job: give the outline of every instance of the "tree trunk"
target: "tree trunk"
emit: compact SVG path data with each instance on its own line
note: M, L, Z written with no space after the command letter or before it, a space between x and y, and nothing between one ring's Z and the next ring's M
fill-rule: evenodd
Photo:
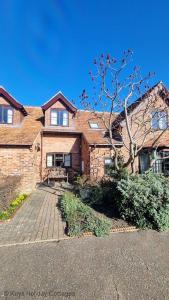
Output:
M113 144L112 139L112 129L110 126L109 131L109 135L111 147L111 150L112 150L113 148L114 152L114 157L112 157L112 155L110 155L114 161L114 165L115 169L119 170L118 161L118 152L116 146ZM110 150L110 154L112 153L111 152Z
M131 168L132 174L135 174L135 161L133 159L131 162Z

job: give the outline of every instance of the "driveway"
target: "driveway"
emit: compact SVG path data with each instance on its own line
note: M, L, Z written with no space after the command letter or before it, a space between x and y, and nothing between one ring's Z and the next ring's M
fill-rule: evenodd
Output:
M25 202L22 206L16 213L12 220L4 223L0 223L0 245L6 244L23 243L45 240L58 240L64 237L64 228L65 224L63 223L61 218L60 213L57 207L58 197L60 194L59 190L42 186L32 193Z
M159 233L151 231L140 231L142 232L124 233L113 234L109 237L105 238L94 238L96 237L62 240L59 242L48 242L6 247L0 247L0 291L1 299L39 299L60 300L64 299L89 300L137 300L169 300L169 233Z

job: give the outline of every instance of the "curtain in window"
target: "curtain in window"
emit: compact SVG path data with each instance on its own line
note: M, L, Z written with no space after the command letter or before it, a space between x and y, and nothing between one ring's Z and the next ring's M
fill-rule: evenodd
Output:
M67 111L63 111L63 126L67 126L68 124L68 112Z
M167 113L164 111L160 111L162 112L158 112L159 120L159 128L162 129L166 129L168 125L167 123L168 123Z
M47 157L47 167L53 167L54 165L54 156L52 154L48 154Z
M53 153L49 154L51 153L47 154L47 163L46 161L47 167L71 167L71 154L55 153Z
M104 161L104 165L105 175L109 175L110 169L110 168L112 165L112 159L110 158L105 158Z
M152 114L152 118L151 125L153 129L166 129L168 126L168 117L167 112L163 111L154 111Z
M68 126L68 112L66 110L62 110L52 109L51 112L51 125L67 126Z
M8 108L7 111L7 123L11 124L13 121L13 110L10 108Z
M10 107L1 105L0 108L0 123L8 124L12 124L13 122L13 109Z
M51 110L51 125L57 125L57 111L55 110Z

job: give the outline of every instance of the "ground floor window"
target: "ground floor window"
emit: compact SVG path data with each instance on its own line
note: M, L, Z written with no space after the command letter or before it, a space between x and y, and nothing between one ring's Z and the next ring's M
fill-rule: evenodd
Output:
M144 173L146 171L150 168L150 153L147 151L142 151L142 154L141 152L139 157L140 165L140 173Z
M110 173L110 168L112 165L112 158L105 158L104 161L104 173L105 175L109 175Z
M149 169L151 166L154 173L162 173L166 175L169 175L169 149L161 149L163 150L154 151L156 150L150 151L142 151L139 158L140 158L140 172L143 173ZM152 166L151 163L151 159L152 161Z
M71 167L71 154L63 153L47 153L47 157L46 161L47 167Z
M169 150L162 150L157 152L157 158L154 163L152 167L153 167L153 171L156 173L164 173L165 175L169 175Z

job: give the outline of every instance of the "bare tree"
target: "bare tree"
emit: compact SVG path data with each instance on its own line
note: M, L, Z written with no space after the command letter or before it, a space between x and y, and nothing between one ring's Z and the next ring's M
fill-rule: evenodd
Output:
M158 122L164 119L165 113L168 109L168 103L164 101L164 104L157 108L161 113L156 112L156 105L160 94L165 92L162 84L150 89L149 85L149 81L154 74L149 72L146 76L141 76L141 71L139 67L133 65L133 52L129 49L123 53L122 58L118 60L112 57L108 54L107 56L101 55L98 60L94 59L95 72L91 71L89 73L93 83L93 95L90 99L84 89L81 96L81 102L84 108L90 110L94 113L98 110L102 110L102 113L97 116L102 119L107 132L110 147L113 151L113 155L115 166L118 170L118 149L115 145L113 137L115 133L119 135L124 146L128 154L128 159L125 164L125 166L131 165L132 173L135 173L135 160L147 141L148 137L157 141L166 130L167 127L161 128L160 132L154 130L151 125L152 117L155 117L157 123ZM118 117L114 121L114 111L119 113Z

